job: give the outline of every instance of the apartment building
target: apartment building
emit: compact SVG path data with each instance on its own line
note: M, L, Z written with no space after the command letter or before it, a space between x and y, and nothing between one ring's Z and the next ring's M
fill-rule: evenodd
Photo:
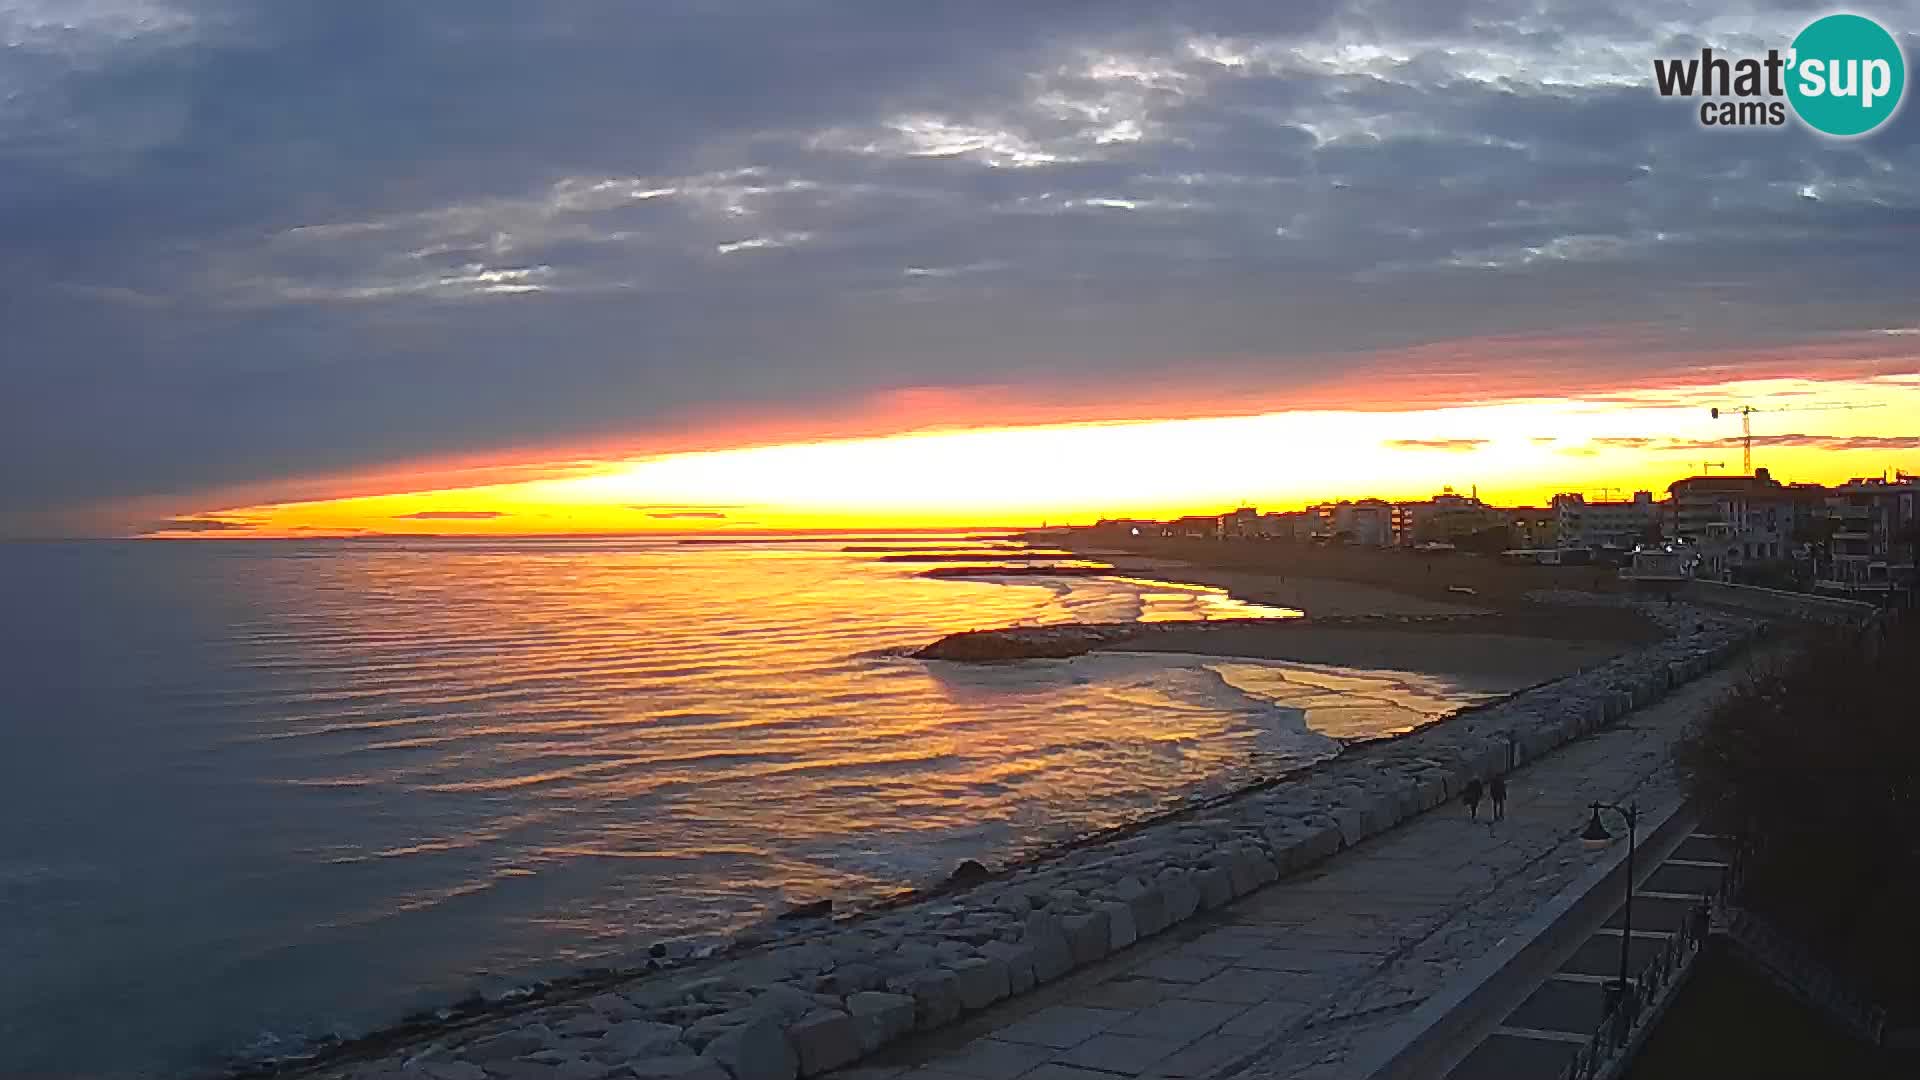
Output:
M1563 548L1608 548L1630 550L1662 524L1663 511L1650 491L1635 491L1631 500L1620 501L1588 500L1579 493L1557 493L1550 502L1557 532L1555 543Z

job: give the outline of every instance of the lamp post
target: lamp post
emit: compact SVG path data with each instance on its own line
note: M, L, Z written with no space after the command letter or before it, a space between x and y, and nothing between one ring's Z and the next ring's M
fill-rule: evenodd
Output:
M1610 803L1595 802L1591 805L1592 817L1581 835L1582 843L1591 848L1602 848L1613 842L1614 836L1605 828L1600 815L1602 810L1610 810L1620 815L1627 825L1629 843L1626 860L1626 894L1623 912L1623 927L1618 978L1609 988L1615 1001L1623 999L1628 986L1629 976L1629 957L1633 928L1634 858L1637 845L1638 805L1622 806Z

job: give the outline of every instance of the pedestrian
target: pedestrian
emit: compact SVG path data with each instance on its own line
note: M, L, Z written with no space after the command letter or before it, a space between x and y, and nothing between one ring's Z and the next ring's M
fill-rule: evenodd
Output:
M1467 784L1463 793L1463 802L1467 805L1474 820L1477 820L1478 809L1483 793L1483 785L1481 779L1473 778Z
M1491 801L1492 821L1500 821L1504 819L1507 796L1507 787L1504 775L1492 777L1489 786L1489 793Z

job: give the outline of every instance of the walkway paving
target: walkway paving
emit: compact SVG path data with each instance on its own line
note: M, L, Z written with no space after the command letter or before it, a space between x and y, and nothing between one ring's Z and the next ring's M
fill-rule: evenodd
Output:
M1688 684L1662 701L1515 772L1506 822L1473 821L1459 804L1447 804L1333 859L1075 975L833 1074L838 1080L1112 1080L1113 1076L1178 1080L1234 1073L1252 1080L1340 1078L1350 1057L1381 1040L1409 1037L1407 1013L1589 868L1595 856L1577 842L1590 802L1634 800L1655 814L1678 804L1682 795L1668 765L1671 745L1686 724L1730 685L1736 674L1726 670Z

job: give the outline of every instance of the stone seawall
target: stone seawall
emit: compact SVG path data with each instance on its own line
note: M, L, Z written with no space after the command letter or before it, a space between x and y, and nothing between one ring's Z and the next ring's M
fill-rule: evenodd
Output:
M1728 583L1692 579L1683 587L1682 594L1689 602L1721 608L1826 625L1863 626L1873 621L1880 611L1874 605L1860 601Z
M637 979L583 1000L546 1003L358 1063L337 1062L322 1071L328 1077L458 1080L595 1080L612 1076L665 1080L796 1080L839 1068L915 1032L933 1030L1081 967L1312 865L1456 796L1469 779L1493 776L1611 722L1726 661L1754 635L1756 621L1677 604L1644 607L1672 636L1603 664L1391 740L1372 743L1233 801L1144 826L1122 837L993 877L971 888L890 911L870 913L690 970Z

